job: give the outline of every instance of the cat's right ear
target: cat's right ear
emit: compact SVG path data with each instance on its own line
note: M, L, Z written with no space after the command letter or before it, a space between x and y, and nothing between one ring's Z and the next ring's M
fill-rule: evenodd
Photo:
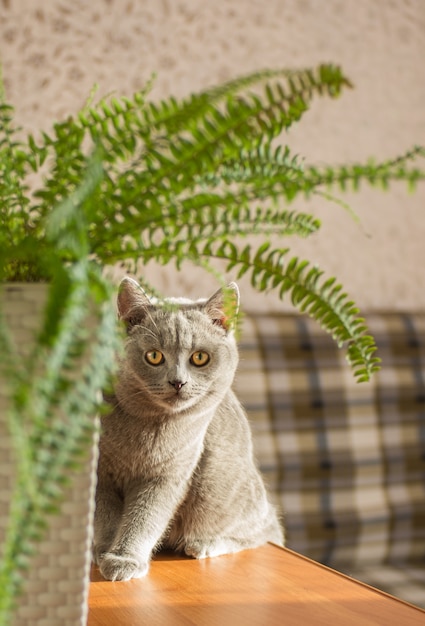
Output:
M117 302L119 318L125 322L128 330L135 325L139 324L145 316L148 306L152 305L147 295L138 283L130 277L124 277L119 286Z

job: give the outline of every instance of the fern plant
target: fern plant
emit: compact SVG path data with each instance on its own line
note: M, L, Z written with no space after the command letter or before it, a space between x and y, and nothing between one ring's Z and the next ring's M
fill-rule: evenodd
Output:
M0 281L46 281L50 284L47 310L29 362L22 363L14 352L6 324L0 315L0 352L11 391L10 426L21 462L0 574L0 615L6 616L21 585L21 573L46 513L58 499L53 484L62 482L82 447L98 395L110 374L115 350L119 342L110 301L111 287L101 274L104 267L122 263L131 273L152 260L164 264L188 261L210 268L218 260L226 273L231 271L238 277L248 274L257 290L275 289L281 297L290 297L296 308L314 318L345 349L358 381L367 380L379 366L375 343L357 309L339 283L306 260L291 256L289 247L278 248L272 244L273 235L307 237L321 228L315 216L291 208L291 202L300 196L311 201L319 193L333 201L333 193L357 190L362 183L385 187L400 179L413 186L425 178L425 171L415 163L425 156L424 148L416 147L388 162L320 167L303 163L285 143L285 133L292 124L301 120L316 97L334 98L351 85L339 67L328 65L301 71L266 71L248 75L179 100L170 97L157 103L150 99L150 86L130 98L109 97L52 126L50 131L22 140L13 123L13 109L2 96L0 104ZM80 378L76 395L73 383L84 343L83 321L93 301L100 320L88 370ZM64 428L54 417L56 408L68 417L65 446ZM30 188L29 181L35 172L38 182Z

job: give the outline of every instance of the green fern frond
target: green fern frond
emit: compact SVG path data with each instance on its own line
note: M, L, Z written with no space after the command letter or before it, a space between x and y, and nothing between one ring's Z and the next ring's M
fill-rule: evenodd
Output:
M246 94L234 96L244 85L261 82L270 77L270 73L258 73L228 84L217 90L202 92L199 97L199 117L193 115L193 98L190 102L192 114L189 125L175 129L170 138L169 148L174 162L187 167L195 159L195 163L202 163L202 156L205 152L211 160L222 159L222 154L230 156L243 148L250 149L257 142L262 143L266 135L269 141L299 119L306 110L309 102L315 93L322 93L326 89L330 95L337 95L343 86L349 84L338 68L331 66L322 66L316 73L309 71L273 73L286 77L286 85L279 82L274 84L268 83L261 94ZM163 123L163 116L155 110L155 116L149 118L150 126ZM178 103L174 102L174 108L177 116ZM217 101L222 101L224 106L218 106ZM182 103L183 112L186 104Z
M371 160L365 165L361 164L346 165L341 167L331 167L321 168L313 166L306 167L305 172L306 178L314 188L325 186L329 188L336 187L343 192L350 190L358 191L362 183L387 189L391 182L402 181L408 184L413 190L418 182L425 180L425 172L420 168L413 167L414 160L425 157L424 148L417 146L395 159L376 163Z
M0 218L3 225L8 225L7 229L3 227L0 230L0 249L5 245L17 245L24 237L29 228L29 217L26 210L30 202L27 195L28 187L26 183L26 178L28 167L26 160L26 153L21 143L17 140L16 136L19 129L15 128L13 124L13 108L0 99Z
M146 125L153 129L166 132L168 137L197 127L199 121L205 119L210 113L214 118L220 110L220 104L236 100L242 92L244 97L249 90L260 87L267 83L264 93L270 103L283 100L287 102L301 95L309 102L314 92L321 95L325 92L332 97L338 96L344 87L351 87L351 83L343 74L339 67L332 65L323 65L316 69L286 70L263 70L245 75L224 83L216 87L208 88L180 101L173 98L156 103L147 103L144 114ZM274 90L280 91L277 97L273 94Z
M183 255L174 247L181 241L199 243L233 237L236 242L238 238L250 235L270 236L275 235L282 237L292 235L306 237L316 232L320 227L320 221L310 214L264 205L253 205L242 191L239 195L228 192L224 195L201 192L189 198L179 201L170 206L150 215L148 221L145 213L135 211L132 215L132 235L128 233L124 224L115 224L114 228L118 236L107 248L103 246L102 239L108 234L96 233L96 245L93 249L105 262L112 263L121 261L129 255L136 255L146 263L153 258L158 259L158 255L166 254L166 262L172 259L172 254Z
M245 75L224 83L220 86L211 88L203 92L207 94L210 100L215 101L219 100L226 96L240 92L265 83L269 85L272 80L283 79L287 82L291 91L297 93L300 89L312 91L316 89L320 93L326 91L330 96L335 97L339 95L344 87L352 87L352 84L339 67L331 64L322 64L316 69L307 69L293 70L291 69L263 70Z
M214 252L216 257L227 261L227 272L236 267L239 268L239 277L246 273L251 273L251 283L257 290L262 291L273 288L278 290L280 297L290 294L293 303L298 309L314 318L337 342L340 347L347 344L347 358L353 369L358 381L368 380L373 373L379 369L380 359L375 356L377 348L372 337L367 334L367 327L356 306L348 298L334 278L323 280L323 272L306 261L295 257L284 263L289 249L272 249L269 243L263 243L254 254L249 246L246 246L241 254L231 241L225 241ZM207 251L207 256L212 256L210 246Z

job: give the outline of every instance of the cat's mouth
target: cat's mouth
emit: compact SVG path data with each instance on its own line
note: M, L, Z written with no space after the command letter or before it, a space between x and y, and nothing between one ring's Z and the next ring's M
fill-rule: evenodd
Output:
M186 402L189 398L188 394L187 394L181 390L178 390L167 394L167 401L173 404L177 403Z
M175 410L181 410L190 408L196 402L195 398L186 392L179 390L168 394L164 399L169 407Z

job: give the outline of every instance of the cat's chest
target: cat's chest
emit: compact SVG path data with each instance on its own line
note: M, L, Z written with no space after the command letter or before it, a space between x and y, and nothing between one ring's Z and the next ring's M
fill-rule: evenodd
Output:
M205 434L205 428L197 429L189 434L182 425L169 423L157 424L115 424L108 425L101 438L100 445L101 456L109 466L109 471L118 476L129 478L139 476L152 477L165 472L186 470L189 465L194 466L202 451Z

